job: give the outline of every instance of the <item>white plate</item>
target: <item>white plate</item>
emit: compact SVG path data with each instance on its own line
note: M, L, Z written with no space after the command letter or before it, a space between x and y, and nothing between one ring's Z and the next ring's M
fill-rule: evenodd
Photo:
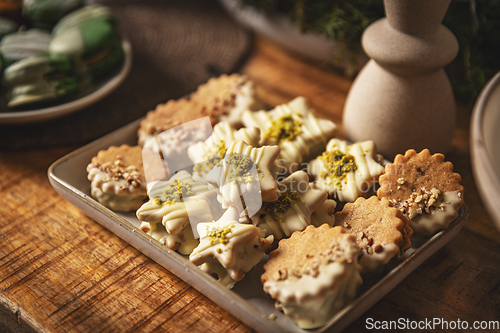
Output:
M132 51L131 44L127 41L123 41L122 44L125 55L125 59L122 68L118 74L107 80L101 83L89 94L76 100L71 101L64 104L54 106L41 109L15 112L0 112L0 124L19 123L35 122L54 118L77 111L97 102L115 90L126 78L130 70L132 62Z
M500 120L500 72L494 77L493 77L485 87L478 98L474 108L470 130L471 134L470 144L474 177L481 197L491 217L496 224L497 228L500 229Z
M283 314L274 308L274 301L262 291L261 277L262 265L255 266L243 280L237 283L234 289L230 290L196 267L185 257L169 249L139 229L140 223L133 213L116 213L102 206L90 196L90 183L87 179L86 166L99 150L107 149L111 145L117 146L123 144L135 145L137 141L136 135L140 119L65 156L52 164L48 171L49 180L54 188L66 199L90 217L178 276L258 332L323 332L327 331L340 332L382 298L418 266L455 236L463 226L468 215L468 210L466 204L460 209L459 216L449 227L407 251L408 257L395 262L386 273L365 281L356 300L334 316L325 326L314 330L302 330ZM272 314L277 315L275 320L268 318Z

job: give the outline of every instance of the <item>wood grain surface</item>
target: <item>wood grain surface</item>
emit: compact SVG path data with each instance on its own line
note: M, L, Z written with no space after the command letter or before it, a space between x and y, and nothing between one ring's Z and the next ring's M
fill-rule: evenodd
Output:
M0 151L0 332L149 332L154 331L177 332L249 332L252 330L164 268L160 266L69 204L52 189L46 175L49 166L53 161L78 147L66 147L34 151ZM470 210L469 220L458 236L431 257L377 304L352 324L346 331L351 332L364 331L367 318L380 321L407 318L413 321L440 318L448 321L465 320L469 322L500 320L500 234L486 213L473 182L468 144L470 107L464 106L459 108L459 121L452 152L447 155L463 178L465 198ZM297 58L283 51L265 39L257 38L254 51L242 71L255 81L261 98L271 105L286 102L300 94L308 97L319 115L341 124L343 104L351 82L333 73Z

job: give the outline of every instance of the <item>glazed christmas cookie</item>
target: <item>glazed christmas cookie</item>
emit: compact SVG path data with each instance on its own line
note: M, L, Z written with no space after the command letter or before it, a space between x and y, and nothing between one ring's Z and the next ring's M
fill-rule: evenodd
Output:
M249 145L242 141L234 141L227 149L224 159L219 162L210 172L207 176L207 181L210 187L219 189L218 199L224 209L231 206L239 207L241 213L247 208L247 214L251 216L253 212L259 209L262 202L272 202L278 200L278 190L276 180L275 181L277 167L275 164L280 151L279 146L264 146L260 148L256 148Z
M204 141L198 142L188 148L187 153L190 159L195 165L193 173L193 178L198 181L202 182L206 182L206 176L211 169L219 162L232 142L240 140L254 147L260 147L259 143L260 139L260 131L257 127L249 128L241 128L237 130L227 121L222 121L214 126L212 134Z
M146 232L154 231L163 228L171 235L179 234L184 229L191 223L202 221L209 221L216 217L220 216L219 206L215 198L217 194L207 188L208 185L194 181L189 173L183 170L174 175L169 181L160 181L148 184L149 190L149 201L143 204L136 212L137 218L143 223L141 229ZM174 244L171 248L175 250L178 245Z
M280 175L286 176L300 168L302 163L308 161L323 151L327 142L337 134L337 126L332 122L328 120L316 118L313 113L304 97L298 97L287 104L280 105L270 111L244 112L242 116L244 127L257 127L261 129L262 145L278 145L281 149L279 160L282 166L282 170L280 170Z
M447 227L458 215L458 211L463 203L464 187L460 184L461 176L453 171L453 166L451 162L445 162L442 154L432 154L426 149L417 154L415 150L408 150L404 156L399 154L395 157L394 163L385 166L385 174L380 177L379 181L381 186L376 193L381 198L386 198L406 216L410 219L410 225L416 234L429 235Z
M384 168L379 162L382 158L376 155L375 146L374 141L368 141L357 143L350 145L346 142L338 139L333 139L328 142L325 152L309 163L308 171L314 177L316 186L328 192L331 197L342 202L354 202L358 197L363 196L370 191L373 186L374 181L383 173Z
M91 195L103 205L113 210L122 211L131 211L139 208L147 197L147 189L142 158L142 149L138 146L123 145L119 147L112 146L106 150L99 151L96 157L92 158L91 163L87 166L88 178L91 182Z
M390 259L399 257L407 249L411 246L410 238L412 234L408 219L398 210L390 206L390 203L386 200L379 200L375 195L367 199L360 197L353 203L347 203L344 207L342 211L335 214L335 225L343 227L350 233L354 235L358 244L362 250L359 260L364 272L375 270L378 266L386 264Z
M169 233L164 226L160 223L156 223L142 222L140 228L144 232L160 242L162 244L173 250L178 252L184 255L189 255L193 250L199 244L199 240L195 238L190 224L188 224L179 232L175 234Z
M197 227L200 238L200 244L194 249L189 258L192 263L198 266L204 271L208 273L217 275L219 281L230 288L238 281L242 280L246 273L254 266L262 260L265 251L273 240L272 237L264 238L260 237L262 231L257 227L250 224L244 224L238 223L239 217L239 210L231 206L217 222L199 223Z
M138 144L143 147L157 153L168 162L171 170L176 171L181 169L191 164L191 162L187 156L187 150L189 146L197 142L205 140L212 132L212 126L202 105L196 102L185 99L171 100L164 104L158 105L155 110L148 113L145 119L141 121L138 133Z
M271 252L269 261L264 265L265 272L261 277L264 291L276 300L276 307L302 328L310 329L322 326L337 312L354 299L358 288L362 282L360 275L361 268L357 261L359 250L354 236L346 232L340 227L334 227L324 224L318 228L309 225L305 230L293 233L290 238L281 240L277 249Z
M206 83L198 87L197 91L191 95L191 99L203 105L205 113L211 117L213 123L217 123L221 120L227 120L233 127L241 127L241 115L243 111L250 110L258 110L261 104L256 96L254 83L245 76L237 74L225 75L225 74L217 78L212 78Z
M273 235L275 239L279 240L285 237L289 237L293 232L303 230L309 225L315 223L331 223L333 226L334 218L330 208L335 207L334 202L325 204L327 200L327 193L320 189L313 188L309 182L307 174L303 171L296 171L291 175L278 183L279 193L278 201L262 203L262 208L254 215L250 218L253 224L265 230L267 235ZM318 212L314 220L311 215L321 208L321 212Z

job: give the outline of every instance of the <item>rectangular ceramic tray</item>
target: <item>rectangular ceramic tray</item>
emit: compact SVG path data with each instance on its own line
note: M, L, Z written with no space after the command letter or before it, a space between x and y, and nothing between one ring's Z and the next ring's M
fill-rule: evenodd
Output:
M451 223L449 227L407 251L408 256L394 263L382 273L365 280L355 301L338 313L323 327L313 330L302 330L274 307L274 301L262 291L260 276L263 271L262 264L253 268L242 281L238 282L232 290L228 289L207 274L200 270L185 257L169 249L139 229L140 223L133 213L116 213L101 205L90 196L90 183L87 179L86 166L99 150L104 150L110 146L124 144L137 145L136 135L140 119L67 155L52 164L48 171L49 180L54 188L67 200L93 219L108 229L158 263L178 276L249 326L260 332L340 332L388 293L418 266L455 236L463 226L468 215L468 207L464 204L459 213L459 217Z

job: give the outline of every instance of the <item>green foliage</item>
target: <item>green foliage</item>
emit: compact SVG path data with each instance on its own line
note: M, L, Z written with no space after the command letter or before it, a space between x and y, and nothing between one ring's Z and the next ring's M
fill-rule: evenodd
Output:
M458 56L446 69L449 75L456 94L462 98L471 101L475 99L482 88L491 77L500 70L500 0L456 0L451 2L443 22L455 35L459 41L460 49ZM362 33L369 24L384 16L383 0L242 0L242 4L252 6L269 13L279 13L287 16L298 25L301 31L318 33L336 41L339 45L339 53L332 55L332 64L350 63L345 75L350 75L357 66L357 58L362 52L360 41Z

